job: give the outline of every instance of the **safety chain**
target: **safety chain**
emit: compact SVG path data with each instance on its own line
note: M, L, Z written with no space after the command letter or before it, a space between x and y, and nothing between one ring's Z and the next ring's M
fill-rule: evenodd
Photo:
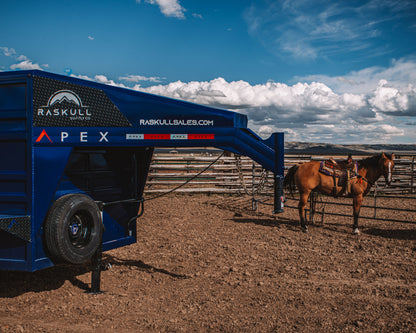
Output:
M239 175L239 179L244 191L247 195L253 195L253 196L260 193L263 189L265 185L268 180L268 170L267 170L263 168L257 188L250 193L247 186L246 181L245 183L242 167L241 155L237 154L234 154L235 159L236 163L236 167ZM252 185L254 189L254 176L253 174Z
M259 194L263 190L266 183L267 181L268 183L268 175L269 171L263 168L262 169L262 173L261 173L259 182L256 191L255 189L255 194ZM254 179L253 180L254 182ZM254 184L253 185L254 187Z

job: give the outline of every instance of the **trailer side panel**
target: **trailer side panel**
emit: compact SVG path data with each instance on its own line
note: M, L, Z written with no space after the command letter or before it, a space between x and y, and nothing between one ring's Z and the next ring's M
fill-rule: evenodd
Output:
M0 82L0 268L5 267L9 269L21 269L26 267L29 254L27 250L30 245L31 233L31 152L29 141L32 128L27 128L27 119L30 107L27 96L28 92L26 81L10 80L5 79Z

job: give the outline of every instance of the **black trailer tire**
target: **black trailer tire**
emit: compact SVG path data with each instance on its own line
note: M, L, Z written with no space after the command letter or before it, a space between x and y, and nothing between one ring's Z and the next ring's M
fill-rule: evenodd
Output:
M47 249L52 260L56 262L65 262L75 264L80 264L89 260L96 251L100 244L102 237L103 228L101 218L101 214L96 203L91 198L86 195L80 194L70 194L60 197L51 207L45 222L44 237Z

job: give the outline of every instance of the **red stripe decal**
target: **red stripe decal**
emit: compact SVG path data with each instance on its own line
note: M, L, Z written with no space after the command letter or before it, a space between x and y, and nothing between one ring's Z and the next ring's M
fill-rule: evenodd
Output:
M170 134L144 134L144 139L147 140L170 140Z
M215 135L213 134L188 134L188 139L191 140L210 140L214 139Z
M171 134L144 134L143 137L144 140L170 140L172 139ZM187 139L190 140L212 140L216 137L214 134L187 134ZM185 139L185 137L180 137L177 139ZM176 134L172 134L173 136ZM181 134L182 136L185 134Z

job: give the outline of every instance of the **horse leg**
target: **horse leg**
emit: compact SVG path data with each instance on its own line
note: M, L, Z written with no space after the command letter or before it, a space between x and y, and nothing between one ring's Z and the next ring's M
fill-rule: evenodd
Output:
M300 195L300 199L298 207L300 220L301 227L303 232L308 232L308 229L306 223L305 207L307 203L310 192L301 192Z
M363 195L361 194L357 195L356 194L353 198L353 233L358 235L359 233L358 224L358 220L361 207L363 200Z
M318 197L317 192L312 191L309 197L310 201L310 224L314 225L314 216L316 212L316 209L317 195Z

